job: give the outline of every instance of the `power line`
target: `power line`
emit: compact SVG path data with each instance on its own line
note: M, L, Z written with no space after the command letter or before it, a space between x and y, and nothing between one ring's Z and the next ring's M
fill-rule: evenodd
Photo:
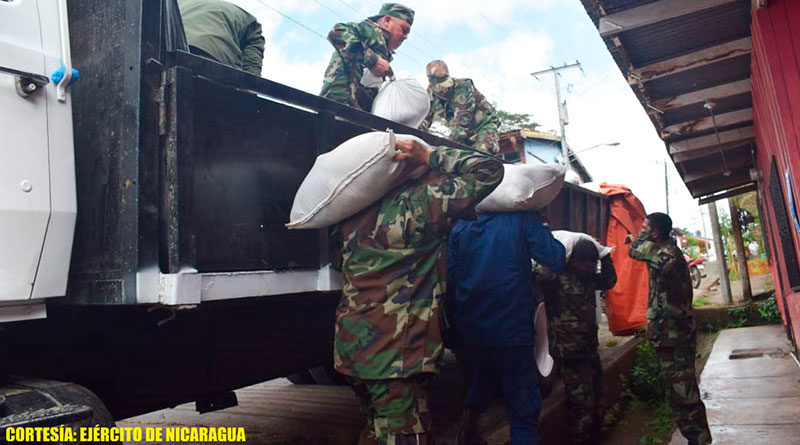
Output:
M310 27L277 9L267 3L263 0L256 0L257 2L301 27L323 39L328 42L327 37ZM416 64L424 70L426 65L426 64L405 53L397 53L398 55L406 58ZM497 86L493 81L468 65L462 64L468 69L482 78L492 85ZM348 20L337 11L327 6L316 0L313 1L344 20ZM409 43L408 46L417 49L420 53L429 57L433 60L435 58L412 44ZM364 14L342 0L337 0L360 15Z
M262 0L256 0L261 4L271 10L300 26L313 33L323 39L327 41L327 37L324 36L315 30L307 26L299 21L284 13L271 6Z
M361 16L363 16L365 13L358 10L354 8L354 7L347 3L342 0L336 0L343 4L351 10L355 12ZM367 15L367 17L370 17L372 15Z
M436 59L435 57L427 53L418 47L409 42L404 42L407 47L411 47L424 56L428 57L432 60ZM337 1L356 13L359 17L369 14L358 10L343 0L337 0ZM426 65L421 62L416 62L424 67ZM414 60L414 59L406 55L410 59ZM368 18L372 16L367 15ZM400 54L405 54L403 53L397 53Z
M436 57L410 42L404 42L404 46L409 47L431 60L436 60L442 57ZM466 68L491 84L496 87L498 86L488 77L482 75L479 71L466 64L463 64ZM337 1L356 13L360 17L368 13L362 12L343 0L337 0ZM416 35L444 53L448 51L436 44L419 33L413 33ZM403 52L396 53L405 57L413 61L424 68L427 64L420 62ZM368 2L372 5L378 7L374 2L370 1ZM484 17L487 21L491 21L485 15ZM501 29L501 31L508 35L508 33ZM371 17L373 15L367 15L367 17ZM313 0L318 3L317 0Z
M328 10L338 17L344 20L348 20L347 18L342 15L337 11L324 4L318 0L312 0L316 3L324 8Z
M470 0L466 0L484 20L497 29L502 33L508 37L511 37L509 33L495 22L493 21L487 16L480 11Z

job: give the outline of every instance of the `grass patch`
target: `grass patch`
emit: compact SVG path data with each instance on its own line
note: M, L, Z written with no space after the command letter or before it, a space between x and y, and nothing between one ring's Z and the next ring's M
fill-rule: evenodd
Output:
M713 333L718 332L724 328L722 326L714 322L705 321L705 320L700 323L700 325L698 329L702 332L707 333Z
M755 303L751 301L735 306L729 308L728 313L732 320L727 327L730 328L736 328L750 326L756 326L770 324L778 324L782 322L781 314L777 304L776 297L774 293L766 299Z
M618 339L614 338L606 341L605 344L606 347L613 347L620 343L620 340Z
M668 402L663 399L656 408L656 417L649 421L646 425L646 433L640 440L640 445L660 445L665 443L669 438L671 433L675 427L675 423L672 419L672 412Z
M699 297L695 299L694 299L692 303L693 307L703 307L707 306L712 305L712 302L703 297Z
M642 401L647 402L659 402L665 399L666 387L664 374L661 368L655 348L647 341L643 341L637 346L635 358L631 373L631 389L635 396Z

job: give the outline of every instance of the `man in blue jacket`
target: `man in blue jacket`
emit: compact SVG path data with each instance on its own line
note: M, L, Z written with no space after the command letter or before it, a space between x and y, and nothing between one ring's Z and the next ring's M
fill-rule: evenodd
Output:
M539 444L538 419L542 403L534 354L534 313L536 300L531 281L531 259L554 271L560 270L565 264L565 247L554 238L536 212L514 212L510 213L481 213L475 221L459 221L451 232L448 250L448 286L453 286L455 305L450 317L463 342L467 361L474 373L465 404L465 409L456 444L460 445L484 443L477 430L477 419L480 413L487 409L498 385L502 388L508 407L512 445Z

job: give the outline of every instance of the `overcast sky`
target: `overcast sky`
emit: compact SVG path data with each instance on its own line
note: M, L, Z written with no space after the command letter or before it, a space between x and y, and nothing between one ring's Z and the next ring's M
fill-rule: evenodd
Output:
M471 77L480 91L503 110L531 114L544 130L558 130L556 101L552 74L534 79L529 73L579 60L584 69L565 72L561 76L562 96L567 102L570 121L566 131L569 144L577 152L597 144L620 142L619 146L594 148L578 155L597 182L625 184L640 198L648 212L665 211L664 161L668 157L663 143L611 57L579 0L495 0L488 2L473 0L405 0L404 4L417 11L410 36L397 52L392 65L396 75L425 81L424 65L431 60L442 59L447 62L453 77ZM262 76L314 94L318 94L332 49L325 37L335 22L361 20L378 12L381 3L376 0L230 0L249 11L259 19L267 42ZM677 226L706 232L699 208L686 189L673 165L668 162L670 213Z

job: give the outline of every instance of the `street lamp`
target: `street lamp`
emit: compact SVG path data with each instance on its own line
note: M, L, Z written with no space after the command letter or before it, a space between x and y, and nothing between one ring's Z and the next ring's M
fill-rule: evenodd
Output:
M577 154L585 152L599 147L608 146L618 146L621 144L618 142L610 142L608 143L604 143L598 144L585 148L576 151L569 148L570 157L570 161L571 161L577 158Z
M579 150L577 150L572 153L577 154L596 148L603 146L618 146L621 144L618 142L611 142L609 143L603 143L592 146Z

